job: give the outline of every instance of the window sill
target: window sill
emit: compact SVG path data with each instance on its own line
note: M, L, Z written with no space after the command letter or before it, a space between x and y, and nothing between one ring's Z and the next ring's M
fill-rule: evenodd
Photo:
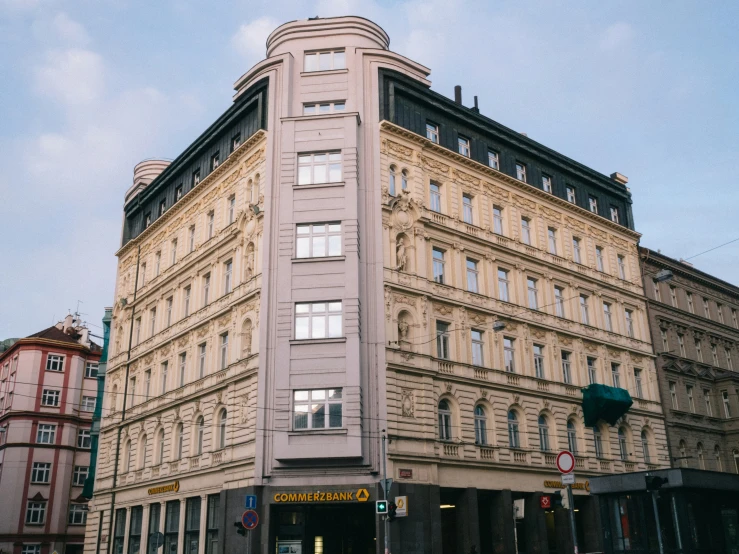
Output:
M324 429L316 429L294 430L288 432L288 436L319 435L347 435L349 431L345 428L326 428Z
M338 182L321 183L311 184L294 184L292 189L312 189L316 188L337 187L342 187L346 184L343 180Z
M343 256L328 256L318 257L296 258L292 258L292 262L295 263L321 262L332 261L345 261L346 257L342 255Z
M348 69L344 68L344 69L321 70L315 71L302 71L300 75L303 76L309 76L313 75L317 76L328 75L344 74L348 73Z
M334 338L308 339L292 339L288 342L292 345L309 344L321 344L338 343L342 343L346 342L346 337L336 337Z

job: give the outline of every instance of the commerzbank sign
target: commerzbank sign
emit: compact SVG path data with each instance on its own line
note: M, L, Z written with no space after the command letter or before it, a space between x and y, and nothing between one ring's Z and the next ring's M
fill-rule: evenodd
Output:
M343 502L367 502L370 497L369 489L364 488L340 491L323 491L301 492L279 492L274 494L273 499L274 503L320 503Z

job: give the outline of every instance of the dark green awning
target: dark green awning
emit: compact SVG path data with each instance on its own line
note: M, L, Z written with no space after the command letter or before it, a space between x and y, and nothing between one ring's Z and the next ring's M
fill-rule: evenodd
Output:
M585 426L590 427L594 426L599 420L603 420L607 422L611 425L615 425L619 418L625 414L633 403L633 401L628 391L622 388L612 387L600 384L592 384L582 390L583 394L583 400L582 404L584 414Z

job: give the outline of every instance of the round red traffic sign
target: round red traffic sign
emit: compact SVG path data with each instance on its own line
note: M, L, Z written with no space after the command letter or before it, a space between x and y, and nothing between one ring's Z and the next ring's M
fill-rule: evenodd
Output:
M259 518L258 513L254 510L249 509L244 512L242 516L242 524L245 529L250 530L256 528L259 522Z
M567 451L561 451L557 456L556 460L556 464L558 469L561 473L566 474L570 473L574 470L575 464L575 457L571 452Z

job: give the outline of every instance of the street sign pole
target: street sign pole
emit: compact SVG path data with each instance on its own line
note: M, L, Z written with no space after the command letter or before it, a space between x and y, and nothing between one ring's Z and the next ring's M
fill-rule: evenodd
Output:
M569 505L570 527L572 541L574 548L574 554L579 554L577 539L576 530L576 526L574 508L574 503L572 491L572 487L569 483L567 486L568 503Z
M383 499L387 502L389 491L385 490L385 485L387 484L386 461L386 438L383 433L382 440L382 452L383 474ZM384 550L385 554L390 554L389 545L389 521L386 515L384 521Z

